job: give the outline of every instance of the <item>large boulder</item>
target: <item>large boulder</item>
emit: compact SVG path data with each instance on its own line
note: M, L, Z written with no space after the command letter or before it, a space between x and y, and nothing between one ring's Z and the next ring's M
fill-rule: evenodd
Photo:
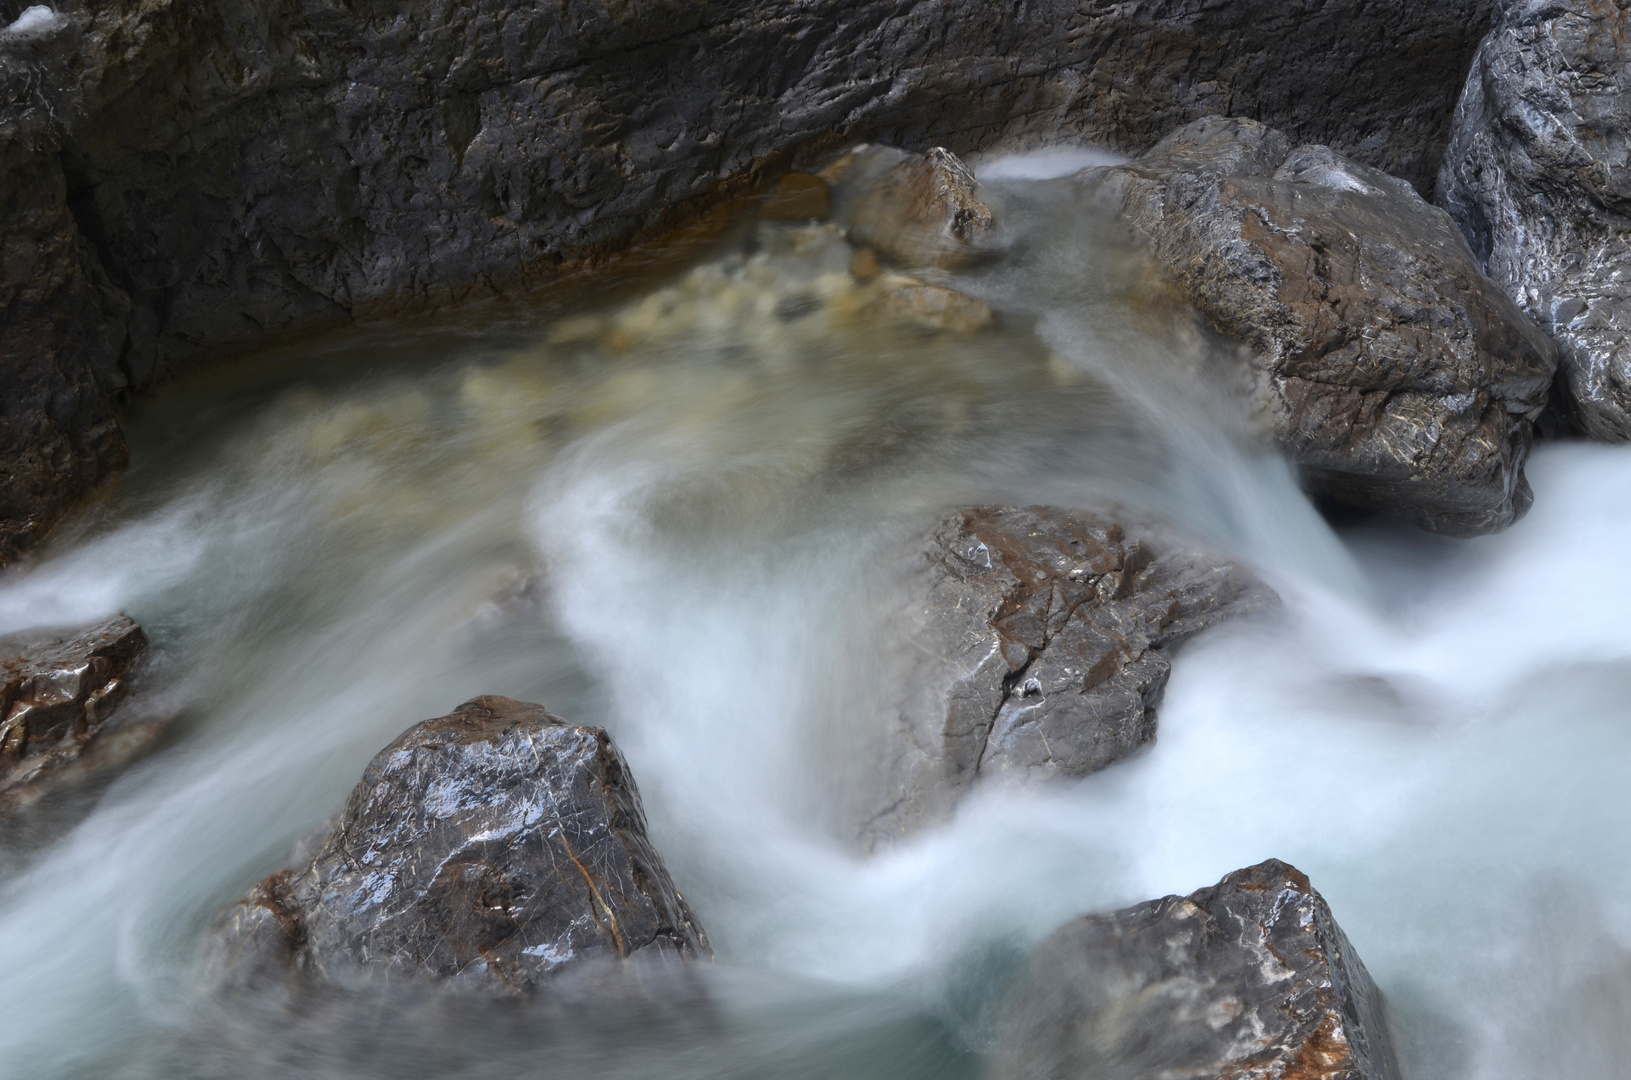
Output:
M1631 145L1625 119L1631 108L1631 10L1615 0L1555 0L1547 3L1511 2L1477 55L1456 113L1452 139L1440 176L1438 201L1458 222L1489 272L1560 346L1560 402L1580 431L1611 442L1631 439Z
M226 913L212 936L210 962L223 986L239 990L295 986L357 987L391 977L506 995L530 994L589 962L635 959L662 961L711 956L707 940L648 838L640 797L625 763L604 730L568 725L539 706L499 697L480 697L439 718L416 724L374 758L330 832L297 848L293 866L270 875Z
M55 16L0 35L0 242L3 246L0 381L32 390L8 399L0 445L0 508L13 541L0 560L34 539L68 502L123 460L107 398L222 348L523 287L662 229L708 202L753 190L759 173L854 139L963 153L1008 141L1079 137L1140 151L1178 124L1228 107L1262 117L1305 139L1320 139L1426 186L1443 151L1451 107L1495 0L1331 0L1314 6L1271 0L1161 0L1083 5L1055 1L1016 9L957 0L905 7L887 0L583 6L543 0L252 3L247 0L63 0Z
M1385 1023L1380 993L1322 897L1301 872L1272 859L1184 897L1170 896L1109 914L1087 916L1062 928L1038 946L1011 993L993 1075L1000 1080L1219 1080L1224 1077L1259 1080L1398 1080L1400 1073Z
M987 507L964 509L945 519L913 556L905 581L905 625L898 636L913 664L901 681L909 692L894 715L880 805L863 827L863 839L873 844L944 816L976 778L1026 782L1086 775L1119 761L1156 737L1156 707L1171 671L1171 649L1212 624L1267 607L1275 597L1242 570L1165 528L1126 515L1051 507Z
M153 721L114 714L129 692L131 680L149 648L140 625L123 615L89 627L69 630L37 630L0 640L0 812L18 809L134 756L155 742L164 725Z
M1536 419L1545 407L1556 360L1552 344L1501 288L1486 277L1453 221L1402 181L1317 144L1294 146L1290 137L1249 119L1206 118L1179 129L1131 165L1085 170L1080 179L1092 197L1125 216L1161 267L1220 332L1249 346L1256 406L1263 423L1301 468L1312 490L1340 503L1389 514L1438 532L1469 536L1504 529L1525 512L1533 499L1523 473Z

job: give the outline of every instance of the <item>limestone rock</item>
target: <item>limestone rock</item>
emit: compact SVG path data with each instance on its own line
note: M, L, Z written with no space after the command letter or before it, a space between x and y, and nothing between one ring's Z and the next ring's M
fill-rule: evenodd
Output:
M1452 105L1495 0L1333 0L1314 6L1271 0L1161 0L1091 4L1049 2L1017 9L963 2L911 7L883 1L701 5L567 5L555 2L284 4L62 0L50 28L0 39L0 380L10 389L0 423L0 562L28 543L124 458L110 400L200 357L290 334L512 290L666 228L708 201L750 192L757 169L856 138L964 153L1008 142L1078 137L1137 152L1183 121L1232 107L1427 185L1443 152Z
M1489 274L1559 343L1561 403L1577 428L1593 437L1613 441L1631 440L1631 144L1624 119L1631 110L1631 10L1613 0L1559 0L1543 4L1511 2L1477 55L1456 113L1452 139L1439 180L1439 202L1461 226Z
M1171 671L1170 649L1213 624L1269 606L1274 595L1240 569L1157 526L1090 511L1035 507L980 507L963 510L945 520L919 552L907 582L909 627L900 635L920 662L904 681L915 693L902 705L882 810L865 824L863 838L874 843L944 816L977 776L1032 780L1089 774L1119 761L1155 737L1157 703Z
M347 987L381 977L444 982L456 988L499 994L529 994L588 961L625 959L674 960L711 956L705 937L648 838L641 800L625 763L603 730L568 725L537 705L483 696L411 728L373 759L330 832L308 857L297 851L293 866L266 878L226 914L211 940L212 962L224 985L240 989L303 983Z
M898 151L876 148L863 160L851 165L845 186L863 189L844 213L852 243L872 248L906 267L949 267L968 261L993 224L992 212L980 198L976 178L957 157L939 146L920 155L900 155ZM880 159L885 168L871 167Z
M1220 331L1250 346L1256 406L1265 425L1303 471L1310 488L1336 501L1396 516L1435 531L1466 536L1504 529L1525 512L1533 498L1523 474L1535 420L1545 407L1556 360L1548 339L1481 269L1452 221L1401 181L1316 144L1292 148L1291 139L1254 121L1211 118L1180 128L1145 156L1126 166L1085 170L1080 178L1089 193L1126 217L1160 266Z
M993 1076L1002 1080L1147 1080L1216 1080L1227 1077L1243 1080L1398 1080L1400 1073L1383 1016L1381 995L1324 900L1301 872L1272 859L1184 897L1171 896L1105 915L1090 915L1066 926L1039 945L1011 994Z
M150 744L158 735L157 724L109 722L129 691L129 682L149 647L140 625L124 615L87 628L33 632L0 641L0 810L16 809L99 769L117 764Z

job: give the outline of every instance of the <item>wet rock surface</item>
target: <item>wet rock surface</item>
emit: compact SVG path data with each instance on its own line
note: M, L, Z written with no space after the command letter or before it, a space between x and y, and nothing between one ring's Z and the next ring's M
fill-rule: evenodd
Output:
M1232 107L1348 151L1425 185L1437 167L1453 102L1494 0L1334 0L1311 9L1270 0L1179 0L1005 9L965 4L905 7L885 2L634 7L523 6L504 0L468 4L266 4L72 0L30 32L0 35L0 379L27 392L8 397L0 431L0 561L14 557L125 456L109 402L202 355L296 333L515 289L661 229L710 200L751 189L755 174L812 148L863 139L963 153L1002 142L1074 136L1138 151L1181 122Z
M1550 3L1510 3L1477 56L1456 113L1454 132L1439 180L1438 201L1459 223L1488 272L1559 343L1561 403L1573 425L1592 437L1613 441L1631 440L1631 147L1624 122L1631 105L1630 11L1614 0L1562 0Z
M19 809L102 770L124 762L153 744L163 726L150 720L131 720L113 715L129 693L130 680L148 651L147 639L139 625L127 617L121 616L90 627L72 630L43 630L0 640L0 813Z
M1082 1078L1203 1080L1229 1076L1257 1080L1397 1080L1400 1074L1383 1016L1381 995L1323 899L1300 871L1272 859L1184 897L1170 896L1109 914L1087 916L1064 927L1039 945L1012 991L994 1075L1004 1080Z
M211 941L211 964L224 985L238 989L299 985L348 987L397 976L479 992L528 995L586 964L635 958L659 962L711 956L707 940L649 840L637 789L621 756L603 730L568 725L537 705L484 696L407 731L372 761L329 834L307 841L316 854L297 849L290 868L267 877L225 915Z
M908 581L911 626L904 635L920 659L906 682L917 694L900 709L897 753L887 780L888 806L863 827L863 838L873 843L943 817L977 777L1035 780L1092 773L1119 761L1156 737L1156 706L1171 671L1171 647L1221 621L1263 609L1276 601L1272 592L1241 570L1154 524L1121 524L1126 515L1041 507L978 507L961 511L944 521L921 550Z
M973 258L993 224L993 214L981 197L977 180L965 164L943 146L909 156L891 148L871 147L851 152L841 182L845 188L860 189L840 215L847 224L851 243L871 248L908 268L956 266Z
M1554 347L1499 286L1485 276L1453 221L1400 180L1318 145L1293 146L1290 137L1250 120L1210 118L1183 127L1129 166L1085 170L1080 179L1092 197L1125 216L1161 267L1220 332L1245 343L1251 352L1254 403L1263 423L1301 468L1311 489L1340 503L1389 514L1441 533L1471 535L1504 529L1525 512L1533 498L1523 474L1536 419L1545 407L1556 360Z

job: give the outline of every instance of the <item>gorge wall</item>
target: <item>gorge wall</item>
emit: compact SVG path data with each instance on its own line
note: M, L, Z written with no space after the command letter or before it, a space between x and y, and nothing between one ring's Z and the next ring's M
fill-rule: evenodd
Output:
M843 141L869 139L962 152L1070 135L1137 152L1179 124L1211 113L1251 117L1404 177L1426 192L1439 166L1460 86L1490 22L1495 0L1096 0L1003 4L950 0L910 4L808 0L616 4L513 0L274 0L70 0L50 15L4 0L0 52L0 376L8 388L0 424L0 564L14 558L125 458L113 404L194 359L292 334L526 287L697 212L708 200L751 191L759 176Z

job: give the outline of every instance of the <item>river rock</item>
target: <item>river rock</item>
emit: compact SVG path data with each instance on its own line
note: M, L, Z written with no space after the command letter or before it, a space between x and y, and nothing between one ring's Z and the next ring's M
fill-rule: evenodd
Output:
M1525 512L1533 499L1523 473L1536 419L1544 409L1557 358L1550 342L1502 289L1486 277L1453 221L1402 181L1317 144L1294 146L1288 136L1251 120L1210 118L1185 126L1130 165L1085 170L1080 179L1090 194L1124 215L1161 267L1220 332L1249 346L1255 406L1263 423L1302 470L1310 489L1337 502L1398 517L1434 531L1463 536L1502 530Z
M1631 108L1631 10L1613 0L1557 0L1546 3L1507 3L1498 25L1477 54L1456 112L1453 136L1439 179L1439 202L1458 222L1487 271L1559 343L1559 402L1578 429L1595 438L1613 441L1631 440L1631 145L1624 120Z
M224 916L211 941L211 961L225 986L241 989L299 983L345 987L394 976L486 993L530 994L590 962L636 959L661 961L711 957L708 942L649 839L638 791L623 759L604 730L569 725L537 705L480 696L443 717L416 724L373 759L330 832L289 867L266 878Z
M140 625L123 615L87 628L35 631L0 640L0 811L17 809L102 769L121 763L152 744L162 729L158 724L113 716L128 693L130 681L149 647Z
M1131 515L1044 507L987 507L968 508L946 518L915 553L905 581L907 625L898 636L915 662L901 680L912 692L898 710L881 811L864 823L862 838L871 845L945 816L976 778L1026 782L1086 775L1119 761L1156 737L1156 706L1171 672L1171 649L1213 624L1268 607L1275 595L1239 568L1156 524L1138 522Z
M953 153L939 146L922 154L906 155L889 148L873 147L847 154L843 186L862 189L843 210L851 242L861 247L870 247L894 261L913 268L955 266L969 261L994 223L990 208L981 199L974 175Z
M1428 185L1439 163L1454 102L1495 0L1333 0L1313 6L1273 0L1159 0L1083 5L1058 0L1017 9L959 1L905 7L885 0L662 5L537 5L508 0L267 4L236 0L115 4L62 0L51 19L0 39L0 380L9 388L0 433L0 562L20 551L124 458L111 401L201 357L294 334L519 289L665 230L708 204L754 191L759 173L858 139L961 154L1002 144L1081 138L1131 151L1144 150L1177 124L1231 107Z
M1224 1077L1258 1080L1397 1080L1401 1076L1383 1014L1381 995L1326 903L1304 875L1285 863L1273 860L1228 875L1220 883L1185 897L1170 896L1105 915L1090 915L1067 925L1038 946L1011 993L993 1075L1000 1080L1146 1080L1217 1080Z

